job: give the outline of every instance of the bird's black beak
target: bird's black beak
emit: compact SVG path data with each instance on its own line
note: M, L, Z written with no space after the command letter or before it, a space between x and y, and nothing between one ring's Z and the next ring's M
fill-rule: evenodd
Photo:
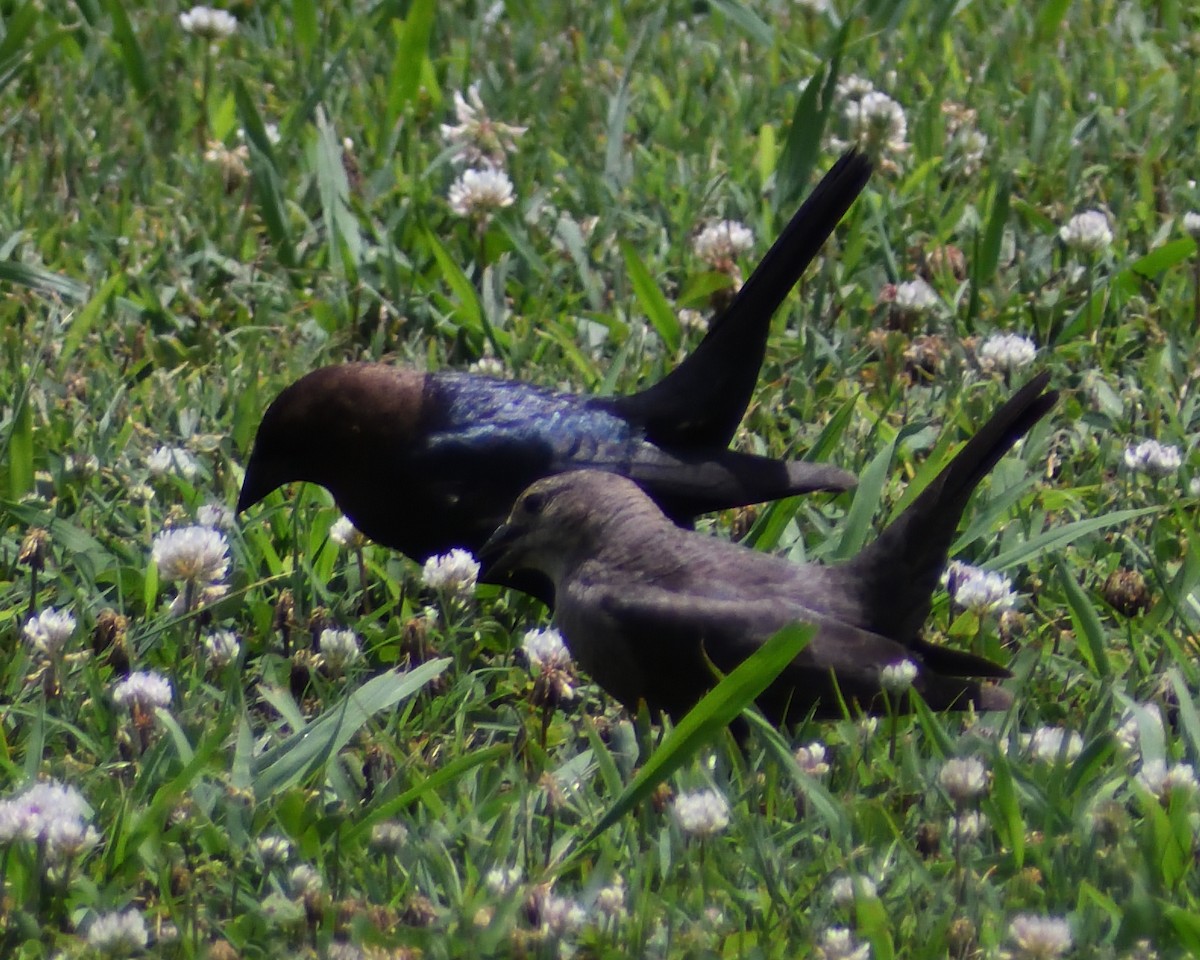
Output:
M508 521L499 526L477 552L477 559L481 565L479 581L505 586L514 571L510 565L512 549L521 536L521 531Z
M276 483L272 484L264 474L262 466L252 454L246 468L242 485L236 507L236 512L240 513L260 502L281 484Z

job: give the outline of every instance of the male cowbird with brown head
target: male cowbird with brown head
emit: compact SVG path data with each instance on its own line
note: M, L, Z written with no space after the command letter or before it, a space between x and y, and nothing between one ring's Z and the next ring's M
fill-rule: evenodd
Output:
M674 520L688 524L698 514L812 491L849 489L855 478L834 466L769 459L726 449L748 405L763 359L772 315L865 185L871 170L869 161L853 151L843 156L815 189L692 354L657 384L631 396L603 397L557 392L526 383L455 372L428 373L377 363L342 364L318 369L285 389L264 414L246 470L237 510L245 510L285 483L304 480L326 486L341 509L365 535L420 560L458 546L476 551L505 517L519 493L536 479L568 470L588 468L616 473L634 480Z
M1045 415L1057 399L1042 374L1011 397L881 535L847 563L798 565L715 537L676 528L636 485L619 476L591 471L567 473L535 482L517 501L508 520L482 548L483 578L501 584L530 570L554 583L554 618L572 655L602 688L633 711L641 702L678 720L715 682L713 667L727 674L785 625L805 622L818 628L809 644L757 701L766 716L778 724L841 714L841 703L871 712L883 707L883 668L909 660L917 667L913 686L934 709L1002 708L1011 701L1006 691L977 679L1008 677L1006 669L981 657L929 643L920 636L959 521L973 490L1004 454Z

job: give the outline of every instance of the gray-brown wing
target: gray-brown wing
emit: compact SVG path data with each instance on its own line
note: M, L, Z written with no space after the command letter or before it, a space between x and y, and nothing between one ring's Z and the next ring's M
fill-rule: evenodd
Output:
M905 649L886 638L835 622L778 598L753 601L709 597L698 591L679 592L639 582L592 582L570 585L556 616L575 657L604 689L632 710L643 699L651 709L680 717L716 683L712 667L727 674L753 653L764 641L788 623L804 622L817 624L818 633L759 702L765 713L776 722L805 715L819 701L823 715L840 713L833 677L847 702L857 701L867 708L877 693L880 668L905 658Z

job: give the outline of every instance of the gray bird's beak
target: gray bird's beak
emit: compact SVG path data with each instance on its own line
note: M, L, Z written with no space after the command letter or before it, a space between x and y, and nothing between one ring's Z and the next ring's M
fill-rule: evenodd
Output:
M477 558L481 565L479 580L485 582L500 585L504 585L513 572L509 564L514 559L511 555L522 534L518 528L506 521L493 533L478 551Z

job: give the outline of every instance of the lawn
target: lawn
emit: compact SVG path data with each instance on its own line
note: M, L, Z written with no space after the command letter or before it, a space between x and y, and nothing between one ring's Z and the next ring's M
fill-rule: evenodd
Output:
M1200 12L1181 3L715 0L581 4L244 0L216 14L110 0L0 2L0 289L0 957L503 957L1143 958L1199 955L1200 584L1198 403ZM877 161L870 185L775 319L759 387L734 444L740 450L832 462L860 476L859 488L706 517L700 529L802 561L853 556L1034 371L1049 370L1060 403L978 490L953 551L969 567L937 594L925 636L1008 664L1015 703L1006 713L856 717L776 732L757 722L739 747L710 700L674 729L625 712L562 657L535 600L475 582L464 563L420 564L356 535L324 489L291 485L240 517L231 513L259 417L281 388L320 364L365 359L488 373L579 391L622 394L653 382L687 353L823 172L854 142Z

